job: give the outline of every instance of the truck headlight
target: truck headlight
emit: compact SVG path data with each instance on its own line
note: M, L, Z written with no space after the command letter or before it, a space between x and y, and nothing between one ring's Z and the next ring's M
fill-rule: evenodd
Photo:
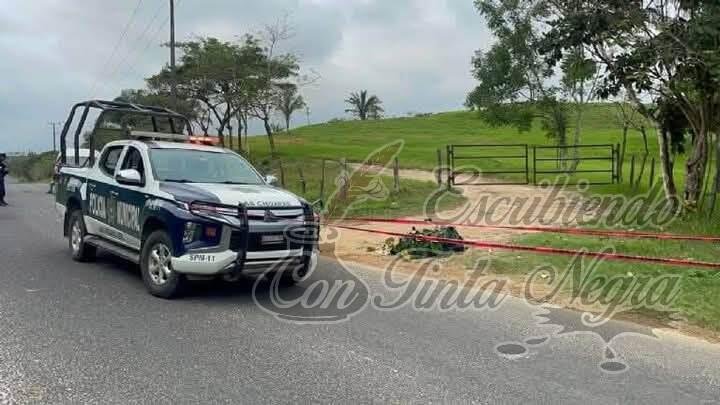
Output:
M197 201L189 204L189 211L194 215L208 221L219 222L225 225L240 229L247 226L247 214L241 215L241 207L237 206L223 205ZM243 214L246 211L242 210Z
M188 244L194 241L195 240L197 236L198 224L191 222L187 222L184 229L183 236L183 243Z
M239 216L239 211L237 207L223 206L204 203L198 202L194 202L189 207L192 214L198 215L223 215L235 217Z

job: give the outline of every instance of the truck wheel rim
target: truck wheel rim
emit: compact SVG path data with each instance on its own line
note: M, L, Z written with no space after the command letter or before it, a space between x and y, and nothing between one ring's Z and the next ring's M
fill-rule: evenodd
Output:
M149 274L153 283L157 285L163 285L167 283L172 275L171 262L171 256L169 248L165 244L159 243L152 248L149 259Z
M74 254L75 253L79 252L82 240L82 232L80 228L79 221L74 221L71 232L71 243Z

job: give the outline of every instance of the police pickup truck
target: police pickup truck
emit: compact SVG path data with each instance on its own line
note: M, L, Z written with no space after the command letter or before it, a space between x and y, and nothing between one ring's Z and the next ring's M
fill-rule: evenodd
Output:
M56 204L73 259L80 261L92 261L98 248L139 264L143 280L149 292L158 297L169 298L176 295L188 278L209 278L221 276L232 280L243 274L264 274L283 284L293 284L306 275L316 259L318 219L307 201L272 185L272 178L265 178L241 156L229 150L206 144L208 138L185 135L135 131L128 134L130 139L111 142L104 147L98 159L92 159L83 167L62 167L59 171Z

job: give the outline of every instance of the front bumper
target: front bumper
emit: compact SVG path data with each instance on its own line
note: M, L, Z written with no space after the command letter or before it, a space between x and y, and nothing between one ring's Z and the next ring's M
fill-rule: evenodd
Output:
M295 250L274 251L266 252L246 252L243 262L239 262L243 255L230 250L212 253L189 253L180 257L172 257L172 266L175 271L182 274L204 276L211 276L237 272L250 275L261 273L273 268L283 269L287 266L300 265L308 257L312 261L317 260L317 250L313 249L309 257L303 249Z
M318 253L318 223L303 223L299 225L293 222L277 223L264 223L251 221L247 229L237 229L227 226L223 226L221 239L218 246L188 250L178 257L173 257L171 261L174 270L182 274L202 276L211 276L232 273L248 274L263 273L268 270L274 268L280 269L316 261ZM262 243L262 237L269 235L277 236L282 235L286 239L278 245L268 245ZM288 225L300 231L290 237Z

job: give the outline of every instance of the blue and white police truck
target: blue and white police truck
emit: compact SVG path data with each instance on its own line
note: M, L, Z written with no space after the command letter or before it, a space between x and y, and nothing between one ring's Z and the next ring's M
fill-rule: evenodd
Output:
M67 122L72 122L76 111L83 111L81 121L86 119L88 109L101 109L99 120L116 119L119 114L149 117L153 131L134 131L126 127L118 129L122 139L107 143L96 160L93 153L83 167L60 166L55 203L73 259L81 262L93 260L98 248L139 264L143 280L149 292L158 297L169 298L178 294L188 279L221 277L235 279L244 274L269 276L286 285L294 284L305 276L316 262L319 221L310 204L298 196L274 186L272 176L264 177L244 158L233 151L208 144L211 138L180 134L177 128L192 130L186 118L168 109L115 102L91 101L75 105ZM61 160L65 162L69 127L67 123L61 135ZM88 142L92 151L95 138L90 133ZM74 145L79 143L80 122ZM163 126L159 120L168 120Z

